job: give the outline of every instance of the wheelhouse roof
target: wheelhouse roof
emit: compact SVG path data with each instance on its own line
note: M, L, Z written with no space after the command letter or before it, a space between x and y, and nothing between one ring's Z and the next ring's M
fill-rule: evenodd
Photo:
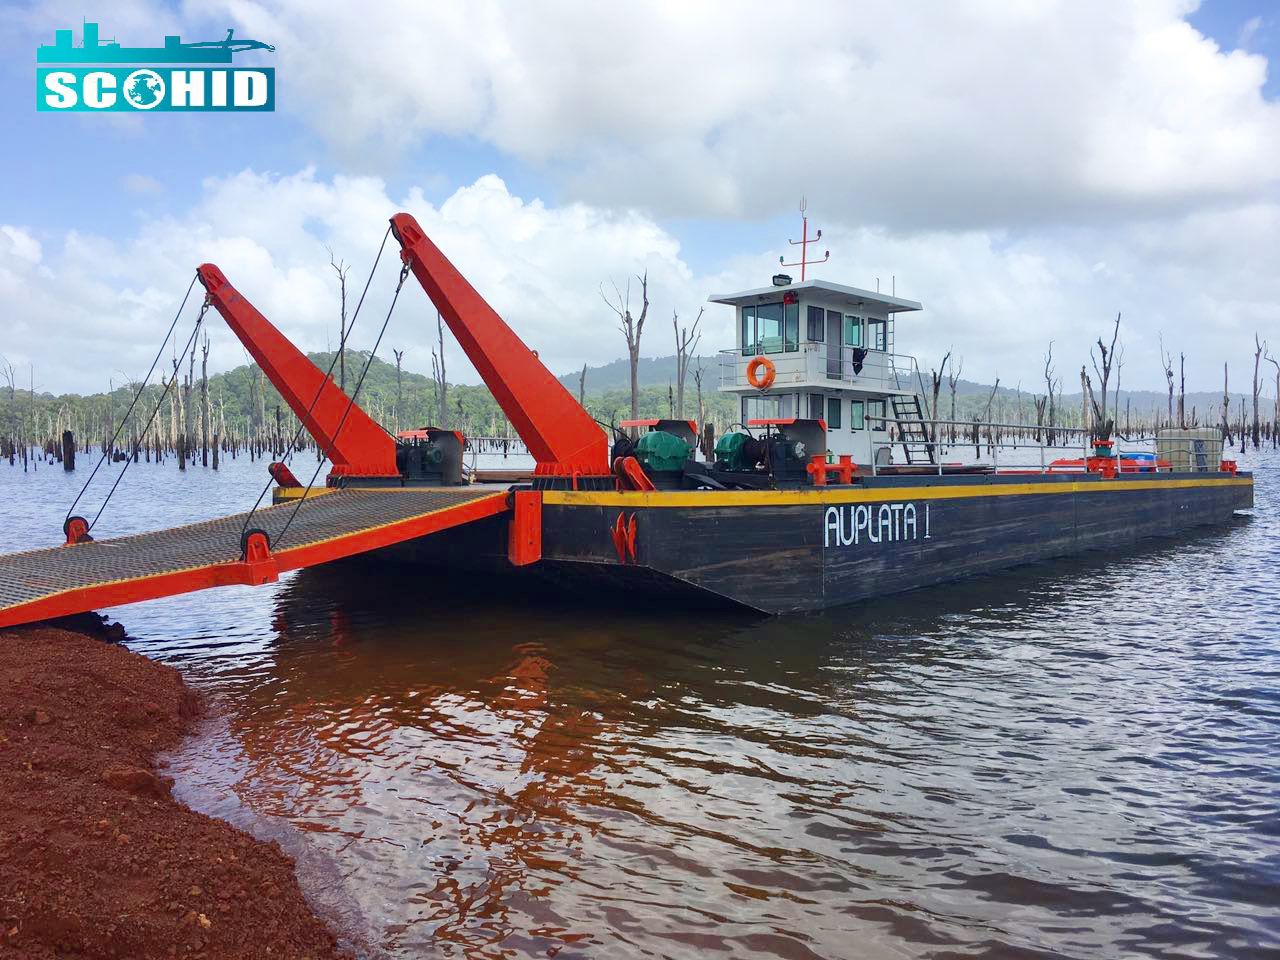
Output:
M773 285L741 292L709 297L709 302L740 306L776 300L786 293L800 293L808 291L822 294L825 300L840 302L846 306L879 309L887 313L918 311L923 308L919 302L822 280L813 280L779 286Z

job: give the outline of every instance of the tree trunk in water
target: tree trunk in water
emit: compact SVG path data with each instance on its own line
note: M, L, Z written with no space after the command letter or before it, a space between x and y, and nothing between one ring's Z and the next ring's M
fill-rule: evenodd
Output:
M637 342L634 347L629 347L630 377L630 419L637 419L639 411L638 404L638 352L639 346Z

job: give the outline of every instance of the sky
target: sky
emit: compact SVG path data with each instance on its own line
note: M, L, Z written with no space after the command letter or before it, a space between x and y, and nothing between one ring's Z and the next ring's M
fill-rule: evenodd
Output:
M688 323L703 306L701 353L732 346L732 313L707 297L767 284L800 228L800 197L831 258L809 276L919 299L925 311L900 319L895 344L929 370L949 350L962 359L964 378L1036 388L1048 345L1069 393L1094 341L1121 313L1124 388L1162 388L1161 347L1186 356L1188 391L1219 389L1226 361L1236 390L1252 375L1254 332L1280 349L1280 79L1280 7L1265 0L957 0L801 2L490 2L215 0L183 4L136 0L100 4L3 1L0 26L0 354L44 390L90 392L142 376L199 263L210 261L304 350L328 349L338 338L338 288L329 253L350 265L349 285L364 286L391 213L410 211L473 284L558 374L624 355L624 342L600 292L647 270L651 304L641 354L673 354L672 312ZM146 47L175 32L187 40L221 39L227 30L277 47L235 61L276 67L276 111L256 114L52 114L34 109L35 48L86 19L100 22L102 37ZM382 347L404 349L407 368L429 373L435 313L421 289L402 295ZM383 256L350 346L371 346L396 285L396 258ZM244 352L224 325L211 328L211 369L244 363ZM478 380L451 345L450 379Z

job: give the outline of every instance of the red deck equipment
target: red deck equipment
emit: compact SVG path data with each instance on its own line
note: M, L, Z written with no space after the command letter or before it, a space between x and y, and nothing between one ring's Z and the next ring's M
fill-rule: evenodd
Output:
M534 458L537 476L609 476L608 441L597 423L431 241L411 214L399 213L391 218L392 231L401 245L403 257Z
M333 464L331 476L398 477L395 441L256 309L227 279L217 266L207 263L199 267L197 273L206 290L209 301L219 312Z

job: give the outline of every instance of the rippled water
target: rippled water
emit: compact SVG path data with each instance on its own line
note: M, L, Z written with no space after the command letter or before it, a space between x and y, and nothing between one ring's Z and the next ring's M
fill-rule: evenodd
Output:
M113 611L136 637L131 647L176 665L219 706L219 720L175 758L184 797L287 842L312 893L373 955L662 957L1273 956L1280 954L1280 612L1277 457L1258 460L1256 515L1201 537L1162 543L1124 556L1052 563L818 615L770 620L665 612L638 596L632 609L547 606L358 564L307 571L264 589L235 588ZM219 477L139 465L126 500L103 518L104 531L137 529L244 505L260 474L241 461ZM71 482L54 468L31 475L0 466L9 549L55 540Z

